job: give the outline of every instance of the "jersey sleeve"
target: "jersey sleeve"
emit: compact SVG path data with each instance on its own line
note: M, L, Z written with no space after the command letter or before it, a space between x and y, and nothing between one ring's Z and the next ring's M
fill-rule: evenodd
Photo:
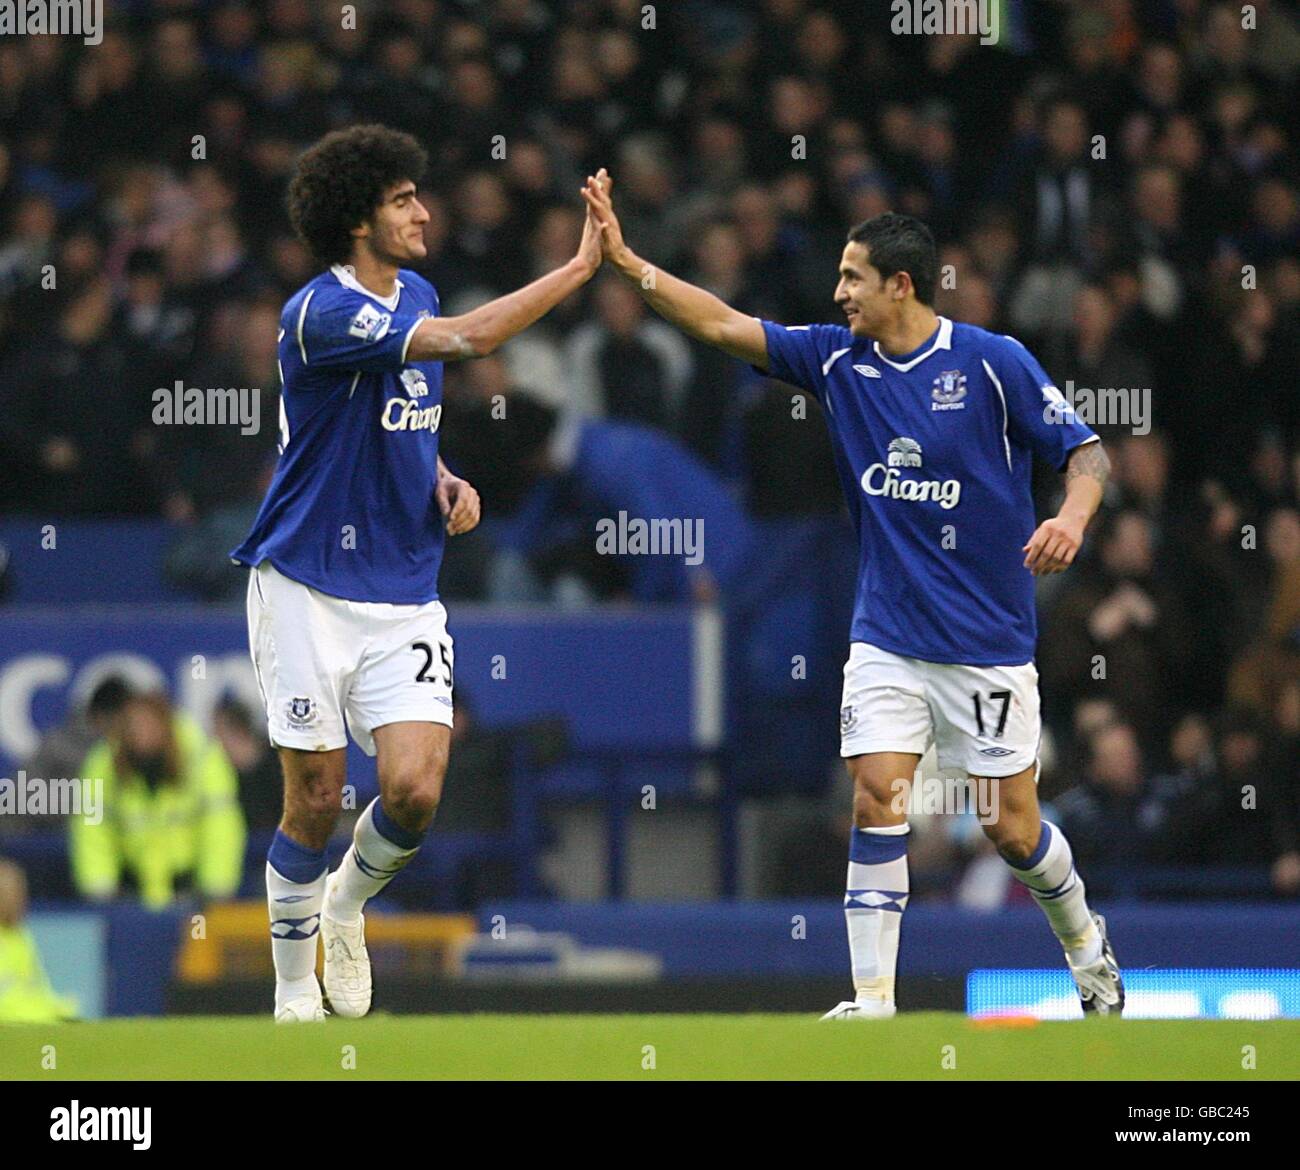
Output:
M834 359L851 348L853 341L851 333L843 327L822 324L787 326L764 320L762 324L766 338L768 369L762 372L810 391L822 400L828 370Z
M1063 470L1071 451L1083 444L1098 439L1096 433L1078 419L1073 408L1030 352L1014 338L1001 336L999 345L984 359L986 368L1005 400L1008 434L1012 441L1024 446L1058 470Z
M308 368L337 368L370 372L397 371L404 365L412 333L423 319L413 310L391 312L351 289L341 288L337 290L314 290L298 308L295 330L302 360Z

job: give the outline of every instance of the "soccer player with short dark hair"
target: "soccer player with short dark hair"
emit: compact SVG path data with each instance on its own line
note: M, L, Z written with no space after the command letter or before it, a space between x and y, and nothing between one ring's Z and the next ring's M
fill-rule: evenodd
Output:
M356 1018L369 1011L372 983L361 908L413 858L435 813L447 762L452 718L453 646L436 585L445 536L467 532L479 522L479 495L444 466L437 449L442 408L442 362L486 356L589 280L601 263L599 231L589 213L577 253L570 261L528 285L461 316L442 317L434 287L408 267L426 255L422 226L430 219L416 192L427 158L415 138L379 125L361 125L328 134L301 156L290 184L289 211L295 229L324 270L289 299L282 312L279 355L282 384L279 463L250 535L231 556L249 568L248 612L251 653L284 776L284 812L265 867L276 979L275 1016L282 1023L324 1019L322 993L315 974L318 931L325 948L324 986L335 1014ZM328 876L324 850L340 813L348 732L377 762L380 794L360 815L351 845L338 870Z
M1091 913L1064 834L1041 819L1036 791L1040 727L1033 576L1064 571L1073 561L1100 501L1109 465L1097 436L1082 423L1032 355L1015 339L942 318L932 308L938 273L936 246L929 228L911 217L888 212L851 229L842 253L835 296L847 323L785 326L744 315L709 293L648 265L625 244L612 204L612 183L602 170L582 192L602 228L606 258L660 314L689 334L817 396L824 409L841 480L860 544L858 585L841 711L841 750L854 785L854 816L845 905L856 998L829 1011L826 1019L867 1019L893 1016L899 929L909 896L906 803L898 799L932 741L941 767L995 783L998 813L983 829L1046 915L1064 949L1085 1013L1119 1014L1124 1002L1123 986L1102 916ZM1066 496L1059 514L1035 527L1030 468L1035 454L1065 472Z

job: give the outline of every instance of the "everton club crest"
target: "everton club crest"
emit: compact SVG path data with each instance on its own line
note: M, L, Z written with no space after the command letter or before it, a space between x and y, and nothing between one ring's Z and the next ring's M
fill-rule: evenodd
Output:
M967 393L967 379L965 374L959 370L942 371L935 379L932 388L932 411L938 411L964 409L965 405L964 399Z
M297 728L305 727L314 721L317 713L315 703L310 698L302 697L294 697L289 700L287 706L287 715L290 725Z

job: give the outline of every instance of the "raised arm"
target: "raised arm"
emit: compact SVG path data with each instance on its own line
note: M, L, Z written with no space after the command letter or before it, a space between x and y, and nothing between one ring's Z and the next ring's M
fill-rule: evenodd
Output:
M635 283L641 295L656 312L691 336L760 368L767 370L766 335L758 319L739 312L712 294L649 264L636 255L625 243L612 204L612 180L602 168L596 177L588 179L583 196L602 233L605 256L625 278Z
M585 218L583 233L577 254L567 263L519 289L459 316L430 318L422 323L411 336L406 358L416 361L455 361L485 356L536 321L557 304L590 280L600 265L602 256L600 227L589 210Z

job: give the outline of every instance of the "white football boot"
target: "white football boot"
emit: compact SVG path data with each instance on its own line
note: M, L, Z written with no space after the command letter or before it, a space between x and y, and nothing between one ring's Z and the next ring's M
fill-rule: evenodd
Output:
M293 998L277 1008L274 1017L277 1024L324 1022L328 1013L324 1010L320 988L313 977L313 982L316 986L314 995L309 994Z
M896 1007L893 1002L876 999L865 999L860 1001L843 1001L830 1011L821 1017L821 1021L861 1021L892 1018L896 1013Z
M1120 971L1108 935L1104 917L1094 912L1092 916L1102 939L1102 955L1096 962L1085 967L1069 967L1076 984L1085 1015L1122 1015L1125 999L1125 991Z
M372 973L364 936L364 916L359 914L354 923L342 922L330 917L330 894L337 875L337 870L327 877L320 921L320 932L324 947L324 988L333 1012L341 1017L358 1018L365 1016L370 1009L372 993Z

